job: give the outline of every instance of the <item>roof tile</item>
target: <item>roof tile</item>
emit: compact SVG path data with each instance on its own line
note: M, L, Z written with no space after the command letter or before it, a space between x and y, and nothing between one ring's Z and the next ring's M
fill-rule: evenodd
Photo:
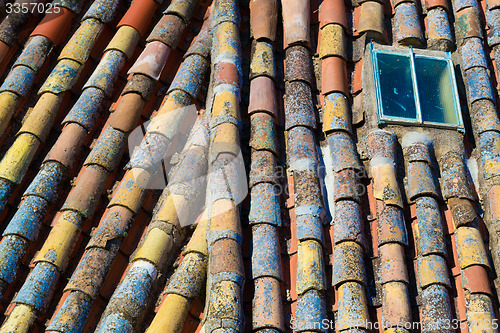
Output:
M347 98L343 94L339 93L332 93L325 96L324 110L322 122L323 122L323 131L327 132L335 130L342 130L351 133L351 128L350 115L348 103Z
M448 199L448 204L450 207L455 227L456 228L467 225L471 225L475 220L478 217L474 207L471 201L466 199L452 198Z
M97 165L88 165L82 169L77 179L77 183L68 196L62 208L64 210L68 210L70 209L78 212L86 217L92 216L100 199L102 193L109 173L103 168Z
M443 195L446 199L453 197L468 198L466 199L474 200L469 184L469 180L467 177L467 172L462 156L454 153L447 153L441 159L441 169L443 180L443 185L442 187Z
M254 311L252 319L253 328L257 329L268 328L273 328L280 331L285 329L283 312L281 300L281 288L279 282L272 278L265 277L255 280L255 286L254 309L265 309L265 311Z
M431 168L427 162L422 162L417 161L408 163L407 169L408 175L408 184L409 188L408 195L411 200L415 200L419 196L432 196L437 198L438 195Z
M404 217L402 210L398 207L390 205L386 205L383 201L377 200L377 239L379 248L384 243L398 242L403 245L408 245L408 240Z
M249 186L252 187L259 183L276 183L276 179L275 168L273 167L270 168L269 165L276 165L276 156L270 151L263 150L261 151L254 151L252 154L252 159L249 177Z
M306 47L299 45L295 46L292 46L286 49L285 68L285 81L290 82L297 81L295 80L307 82L312 87L313 79L311 58L309 52L309 51Z
M440 284L451 288L451 286L448 274L448 268L445 259L439 255L432 254L430 255L420 256L418 259L418 270L420 287L423 289L433 284Z
M399 5L395 8L394 26L396 30L395 34L396 39L400 44L405 45L410 45L419 46L423 44L424 40L419 17L416 6L413 2L406 2Z
M357 202L349 200L340 200L335 205L335 213L334 220L335 232L333 238L334 244L337 244L343 241L353 241L366 248L366 242L363 230L363 220L361 214L361 208Z
M369 320L367 299L366 298L364 290L364 286L356 282L346 282L338 287L338 297L339 301L338 320L337 327L341 330L345 330L354 327L366 328L366 325Z
M134 0L131 5L130 8L121 19L117 26L117 27L128 26L133 27L141 36L145 35L147 31L154 13L158 7L158 3L152 0Z
M74 12L66 8L62 7L58 13L55 12L55 10L47 13L31 34L31 36L43 36L47 38L51 42L55 45L59 45L63 40L70 27L72 19L74 18L75 14Z
M462 40L474 37L483 39L483 35L480 22L479 20L478 11L475 7L467 7L457 12L455 25L456 29L456 33L457 39Z
M95 145L85 161L83 165L97 165L110 172L114 171L120 161L117 157L121 155L125 146L126 142L124 133L108 125L101 133Z
M449 51L453 50L454 46L454 38L452 34L448 17L446 10L441 7L436 7L428 11L427 15L428 29L428 39L427 43L429 48L444 51Z
M322 1L320 7L320 27L321 29L328 24L333 23L341 25L344 29L348 30L349 29L347 21L346 8L345 4L343 0L329 0L327 1Z
M80 152L80 149L88 133L79 125L74 123L69 123L64 126L62 133L59 138L45 158L44 162L52 161L56 161L62 164L67 170L71 169L75 160Z
M423 4L426 10L430 11L428 10L435 8L442 8L448 11L449 13L450 9L450 6L447 0L425 0Z
M150 77L146 75L140 74L133 74L128 81L122 92L122 97L130 93L134 93L140 95L144 101L149 101L154 91L155 85L156 84L155 80ZM118 103L118 107L122 101L120 100ZM129 98L133 98L130 95Z
M250 81L250 89L252 92L249 99L248 113L251 114L258 111L266 111L272 115L276 121L278 117L278 111L277 100L275 92L275 86L274 82L271 78L265 77L256 77Z
M339 132L335 132L328 136L328 142L333 162L332 162L334 171L339 172L346 169L361 169L360 163L356 148L354 145L354 143L346 133Z
M408 290L406 283L400 282L390 282L382 285L382 318L383 322L391 326L395 326L411 322L411 314Z
M366 284L366 278L364 270L363 255L363 249L359 244L352 242L345 242L338 244L334 248L332 273L333 271L332 284L336 286L348 281L354 281L362 284Z
M383 284L389 282L395 282L397 281L409 283L408 275L406 265L404 249L401 244L395 243L386 243L378 248L378 253L380 258L379 271L381 282Z
M374 33L376 38L380 41L385 41L386 37L384 18L384 11L383 6L381 3L374 1L367 1L362 3L359 15L359 19L357 28L357 32L361 34L369 32Z
M155 80L158 80L163 69L166 63L168 57L170 53L171 47L159 41L153 41L148 43L146 47L134 64L127 73L130 74L142 74L150 77Z
M499 147L500 143L500 133L495 131L487 131L480 135L478 144L481 151L481 160L483 168L484 176L486 180L499 175L500 173L500 151L495 147Z
M417 198L416 204L419 238L418 247L420 255L439 254L446 256L447 253L443 229L443 224L441 219L441 215L438 202L434 198L428 197Z
M322 221L320 217L309 214L305 214L303 215L298 215L296 218L297 240L302 241L309 239L314 240L324 245L324 238L322 228Z
M455 234L459 260L461 270L473 265L483 265L490 268L485 248L480 235L479 230L473 227L468 227L464 226L456 229Z
M452 321L452 314L451 305L447 293L446 287L442 285L434 284L423 290L422 295L423 304L422 311L422 323L432 331L436 329L443 330L439 328L445 327L446 323Z
M258 279L266 276L271 277L277 280L282 280L281 269L280 247L278 233L276 227L262 223L257 225L252 226L252 261L251 265L252 269L252 279Z
M286 95L285 99L286 107L286 112L285 127L287 131L297 126L302 126L314 129L316 128L316 118L312 102L311 87L304 82L298 81L294 81L292 82L287 82L285 86L286 90Z
M462 287L471 293L483 293L491 295L491 289L488 276L487 270L482 266L478 265L474 265L466 268L462 271Z
M299 297L297 301L295 315L294 328L296 332L310 331L314 329L318 330L318 323L322 323L322 320L326 318L325 307L325 301L323 296L316 290L312 289L307 292L303 295ZM320 328L320 329L321 333L322 332L326 331Z
M285 42L285 47L300 43L306 44L310 44L310 2L305 0L285 0L282 5L284 30Z
M346 63L344 59L337 57L328 57L322 60L322 71L326 73L332 73L326 76L322 76L321 81L321 93L325 95L334 92L338 92L348 96L348 89L346 67Z
M263 38L271 40L269 41L274 41L276 36L277 10L277 1L264 1L254 1L250 2L250 12L251 10L250 23L251 31L253 38L257 40Z

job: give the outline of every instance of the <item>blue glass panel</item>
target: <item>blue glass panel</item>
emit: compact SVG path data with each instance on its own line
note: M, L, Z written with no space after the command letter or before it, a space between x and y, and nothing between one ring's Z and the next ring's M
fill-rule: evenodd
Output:
M389 53L379 53L375 53L378 69L378 74L380 89L380 93L382 108L382 113L384 117L399 118L417 120L417 115L411 73L411 64L409 55L405 55Z
M454 101L455 100L452 79L449 70L449 63L445 60L421 57L416 56L415 59L415 64L417 83L419 94L420 104L423 122L430 122L456 125L460 125Z

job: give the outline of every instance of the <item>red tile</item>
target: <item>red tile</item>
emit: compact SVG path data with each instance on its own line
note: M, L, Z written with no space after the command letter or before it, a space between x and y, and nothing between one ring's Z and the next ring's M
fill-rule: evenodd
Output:
M344 1L345 0L324 0L321 4L319 13L320 27L321 28L330 23L335 23L343 26L347 32L348 27L346 11L346 7Z
M290 222L290 234L291 232L290 245L288 251L289 255L297 252L298 248L298 243L296 235L296 227L297 229L296 222L296 216L293 208L289 210Z
M453 220L452 214L450 209L446 209L444 212L444 216L446 223L445 230L447 233L448 234L453 234L455 230L455 226Z
M146 36L145 35L148 29L151 24L153 15L158 7L158 3L153 0L141 0L132 2L132 3L129 9L119 22L117 26L118 27L125 25L131 26L135 28L142 36Z
M360 60L355 64L353 80L351 90L352 88L352 93L355 94L361 91L362 89L362 74L363 64L363 60Z
M347 79L346 64L345 60L339 57L329 57L322 60L322 70L321 93L325 94L333 92L338 92L342 93L346 96L348 96L348 86Z
M54 10L46 14L43 19L33 31L30 36L41 35L46 37L52 41L55 45L59 45L65 38L71 26L71 22L75 14L71 11L63 7L59 7L61 10L56 13Z
M297 271L297 254L295 253L290 256L290 296L293 302L297 299L296 285Z
M452 271L452 275L455 276L460 275L460 268L458 259L458 255L455 238L453 235L448 235L449 239L451 243L451 248L453 256L451 265Z
M459 313L460 320L466 320L466 315L465 298L464 291L462 288L462 280L460 275L459 275L455 277L455 284L457 295L456 300Z
M485 293L491 295L490 285L487 270L482 266L478 265L474 265L466 268L462 271L462 279L463 287L468 290L472 293Z

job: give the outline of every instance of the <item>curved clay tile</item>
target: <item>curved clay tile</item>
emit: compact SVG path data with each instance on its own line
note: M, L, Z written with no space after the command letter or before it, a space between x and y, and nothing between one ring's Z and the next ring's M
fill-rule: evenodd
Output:
M55 67L40 89L40 97L25 121L25 124L21 130L21 134L11 147L9 151L16 154L12 159L5 157L0 162L0 167L3 171L1 177L5 178L15 183L19 183L25 175L26 170L31 163L38 146L44 142L47 134L52 126L63 97L61 93L71 89L79 76L84 63L87 59L98 36L102 29L103 24L92 18L83 21L82 24L72 37L62 52L66 54L64 57L60 58ZM28 134L35 138L33 143L27 144L22 141ZM8 191L4 191L0 196L8 197L12 194ZM15 177L10 175L14 168L18 170ZM91 6L90 10L100 4L97 2ZM88 42L79 44L77 41L83 40ZM17 146L22 146L22 150L18 150ZM76 49L71 48L74 44Z

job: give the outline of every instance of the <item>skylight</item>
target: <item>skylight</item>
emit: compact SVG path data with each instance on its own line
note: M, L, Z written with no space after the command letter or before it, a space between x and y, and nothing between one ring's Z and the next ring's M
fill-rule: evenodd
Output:
M427 55L420 49L417 54L411 47L407 51L400 49L389 50L376 48L372 43L371 49L377 104L378 123L395 123L433 126L442 127L463 128L463 124L459 104L456 82L451 58L449 53L441 57L434 53Z

